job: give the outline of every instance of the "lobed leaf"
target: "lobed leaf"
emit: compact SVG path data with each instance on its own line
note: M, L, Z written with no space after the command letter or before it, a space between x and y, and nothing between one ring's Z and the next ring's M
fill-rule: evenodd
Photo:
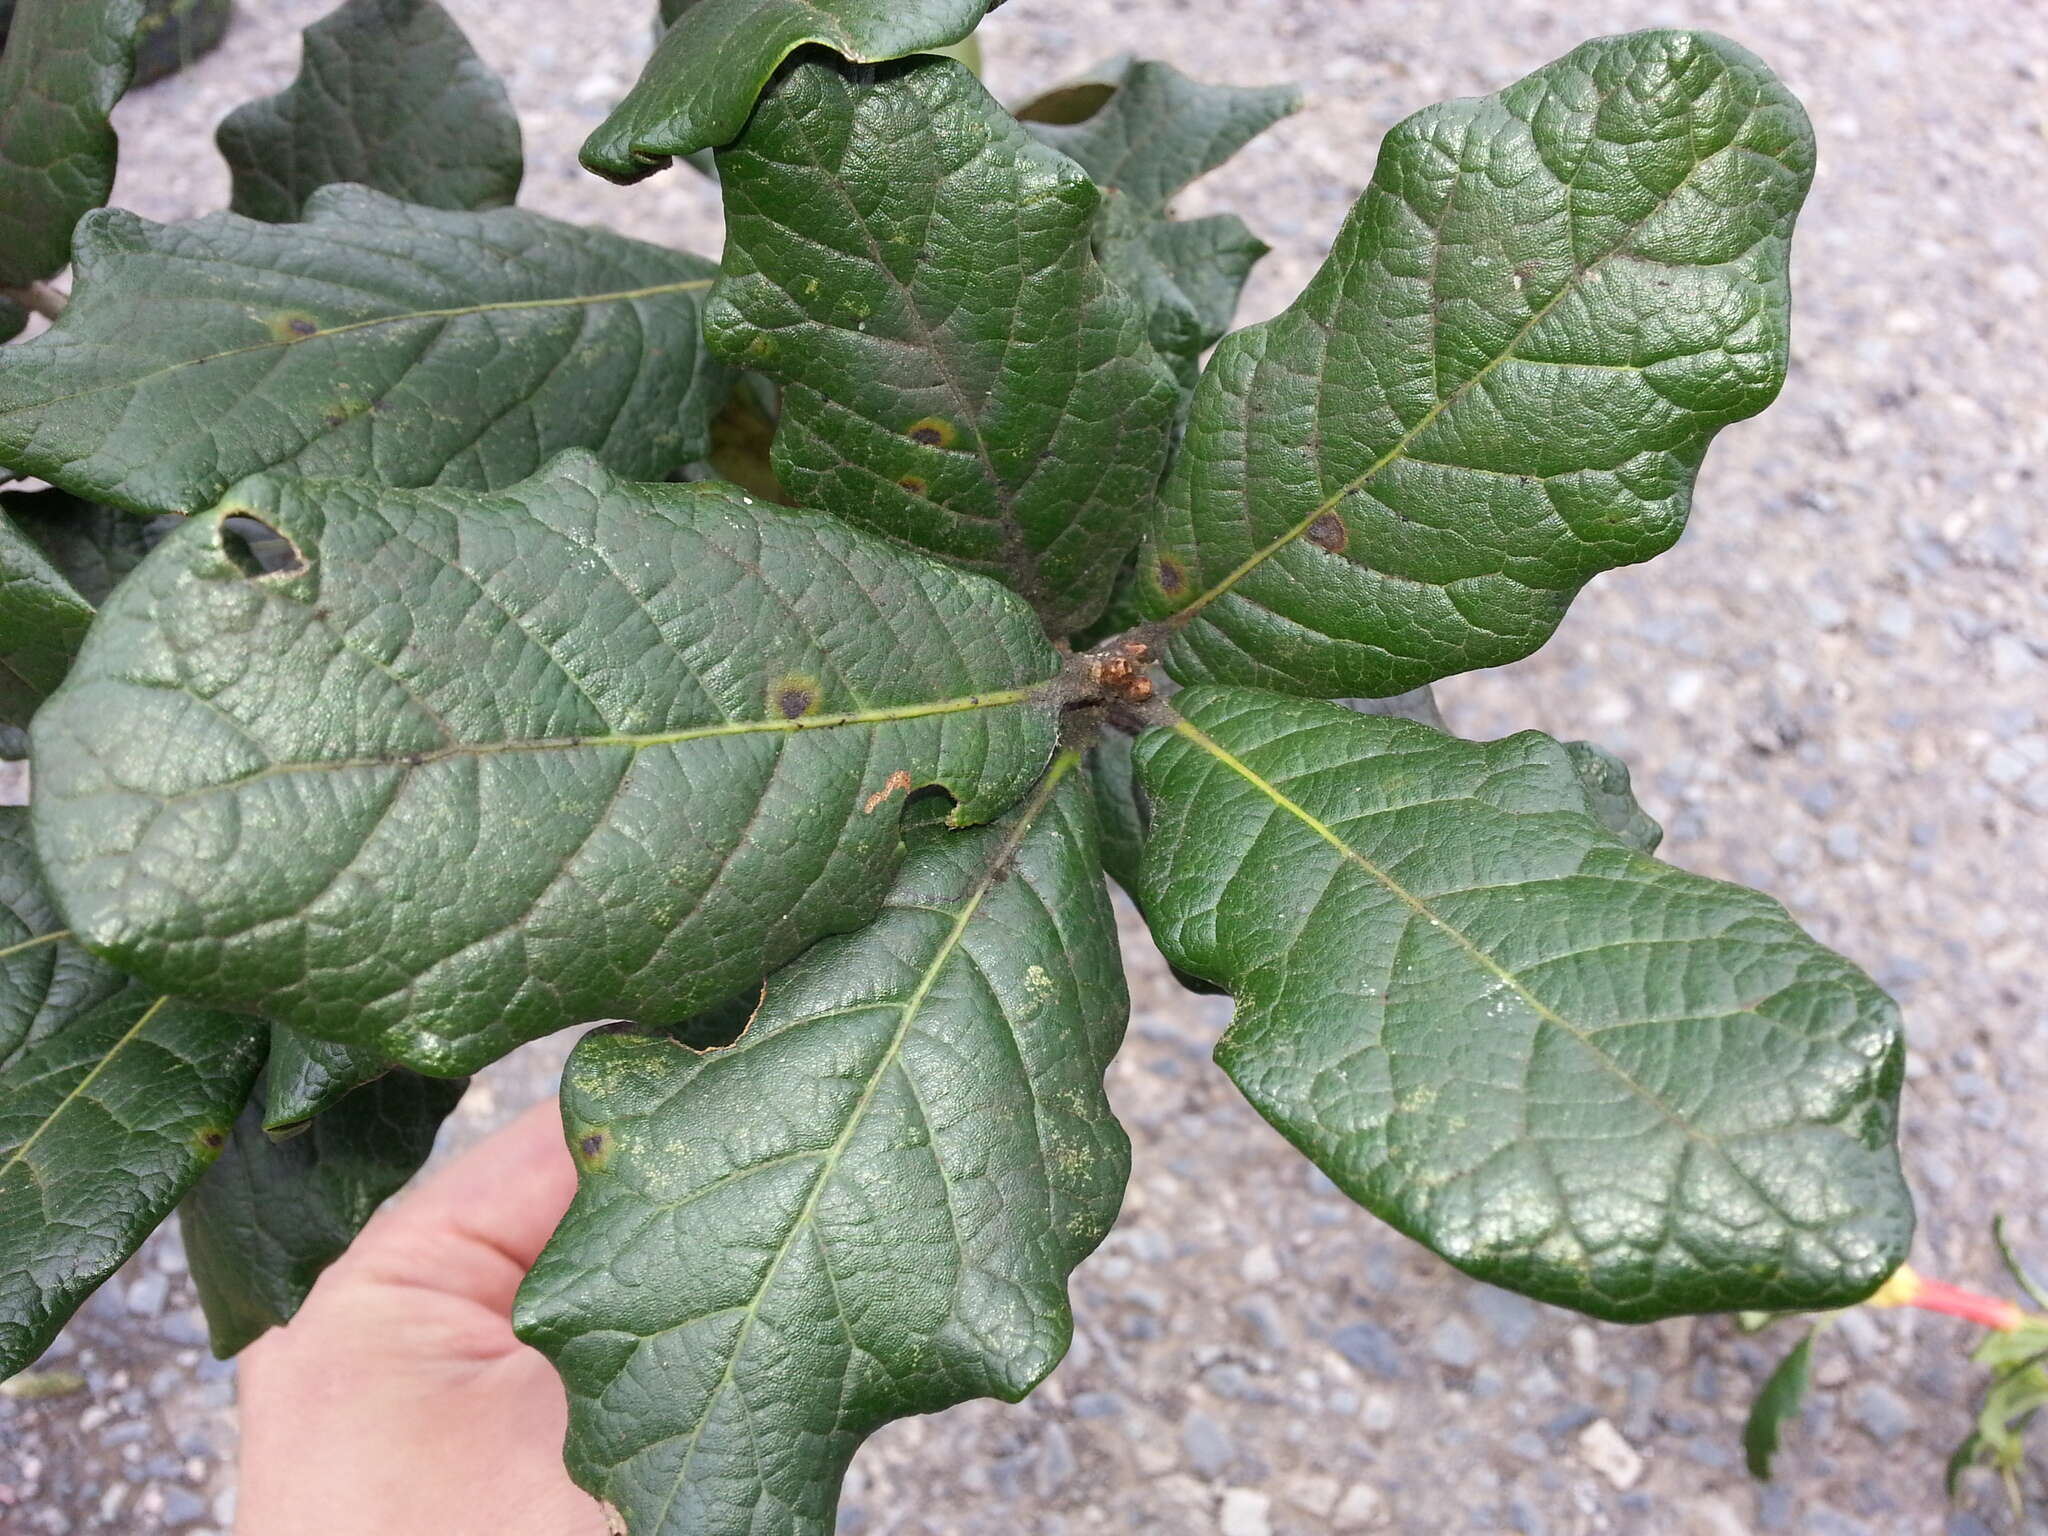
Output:
M667 166L672 158L730 143L741 134L760 94L783 61L805 45L822 45L852 62L877 63L962 42L999 0L698 0L679 10L633 89L584 143L583 165L617 182L635 182Z
M785 384L773 455L777 475L793 499L996 577L1028 597L1056 635L1076 630L1101 609L1165 466L1175 396L1169 376L1146 342L1143 314L1104 277L1090 243L1100 195L1066 158L1033 142L959 63L925 59L876 71L824 63L798 63L777 80L737 142L718 156L729 231L721 278L706 315L717 352Z
M1121 55L1021 108L1017 114L1032 135L1075 160L1097 186L1113 196L1097 234L1097 246L1109 274L1147 313L1150 340L1186 389L1194 386L1203 353L1226 333L1249 271L1269 250L1234 214L1177 223L1169 217L1169 202L1178 192L1227 160L1268 128L1301 107L1295 88L1214 86L1195 82L1168 65Z
M503 86L437 0L348 0L305 30L301 72L285 91L238 107L222 121L215 137L233 175L232 211L269 222L296 221L310 194L325 185L356 182L410 203L445 209L489 209L514 202L523 172L520 126Z
M193 512L211 505L239 478L265 470L493 490L522 479L563 448L587 447L621 475L654 479L702 454L729 380L700 350L700 308L716 269L705 260L510 208L478 213L413 207L358 186L315 192L300 224L269 225L225 213L164 227L118 211L93 214L79 229L73 301L49 332L0 354L0 460L82 494L137 512Z
M95 609L51 563L40 548L6 515L0 512L0 724L25 727L36 708L64 678L91 623Z
M305 1036L282 1025L272 1025L261 1094L263 1105L262 1129L280 1139L297 1135L318 1116L334 1108L342 1099L393 1071L392 1063L378 1052Z
M1058 704L1039 690L1061 665L1025 606L998 588L822 518L759 507L731 486L626 484L586 455L568 455L505 494L392 490L360 483L260 477L170 534L106 606L72 673L32 728L37 841L60 903L87 944L166 989L231 1005L437 1075L465 1075L520 1042L590 1018L675 1019L728 999L820 937L867 921L900 857L900 797L934 783L953 793L961 822L987 820L1017 801L1050 758ZM298 564L259 575L225 524L254 517L290 543Z
M569 1464L579 1483L617 1508L637 1536L828 1536L839 1484L860 1440L889 1420L983 1395L1019 1400L1058 1363L1072 1333L1066 1279L1112 1225L1128 1171L1128 1143L1101 1089L1125 1025L1127 1000L1089 805L1065 755L1025 807L985 830L921 833L878 919L862 932L826 941L770 981L758 1014L735 1046L702 1054L655 1037L599 1032L579 1044L564 1081L564 1123L580 1167L579 1195L523 1286L515 1315L520 1335L553 1358L570 1392Z
M263 1028L257 1021L200 1007L132 985L75 1016L15 1061L0 1084L0 1288L0 1378L27 1367L46 1349L72 1311L129 1257L216 1157L248 1092L261 1059Z
M1181 722L1141 737L1135 755L1150 814L1140 901L1170 961L1232 990L1239 1010L1215 1055L1258 1110L1359 1203L1481 1279L1617 1322L1684 1312L1837 1308L1866 1297L1902 1260L1913 1221L1894 1146L1903 1049L1895 1005L1852 965L1814 942L1768 897L1659 865L1601 826L1564 748L1533 731L1492 743L1463 742L1421 725L1246 689L1204 686L1175 696Z
M0 514L30 540L80 598L97 607L121 580L140 563L153 542L150 522L76 497L57 489L34 492L0 493Z
M70 260L73 228L83 214L104 204L112 186L118 146L109 113L129 86L134 67L136 29L142 17L143 0L20 0L7 31L7 47L0 54L0 287L18 287L58 274Z
M179 1217L194 1284L207 1319L214 1355L228 1359L269 1329L289 1323L321 1273L341 1255L378 1207L418 1171L433 1150L437 1130L468 1085L398 1070L349 1093L289 1140L276 1141L264 1131L271 1114L261 1086L249 1098L221 1156L179 1204Z
M68 1027L75 1019L127 988L129 979L69 940L69 933L51 900L33 850L26 807L0 806L0 1073L8 1072L22 1053Z
M1171 630L1164 663L1177 680L1235 682L1323 696L1388 694L1529 654L1551 635L1576 591L1596 573L1660 554L1682 531L1698 466L1714 433L1774 399L1786 369L1789 235L1812 173L1812 134L1797 102L1755 57L1709 33L1649 32L1591 42L1497 95L1436 106L1398 125L1326 265L1289 311L1226 339L1207 367L1136 583L1147 614Z

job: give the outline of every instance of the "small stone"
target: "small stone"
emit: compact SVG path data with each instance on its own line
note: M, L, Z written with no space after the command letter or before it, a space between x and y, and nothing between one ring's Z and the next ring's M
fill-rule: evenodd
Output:
M1070 1404L1073 1415L1079 1419L1092 1419L1113 1417L1123 1414L1125 1406L1123 1399L1115 1392L1091 1391L1076 1394Z
M157 1331L166 1340L176 1346L188 1348L203 1348L208 1346L209 1338L203 1315L197 1308L186 1308L168 1314L158 1324Z
M1590 1327L1580 1324L1572 1327L1568 1334L1569 1351L1574 1369L1581 1375L1594 1376L1600 1372L1601 1356L1597 1337Z
M1363 1321L1345 1325L1329 1337L1330 1345L1353 1366L1390 1379L1402 1375L1402 1363L1399 1349L1391 1335L1378 1324Z
M1431 1353L1437 1361L1453 1369L1468 1370L1477 1363L1480 1352L1480 1342L1470 1327L1459 1318L1451 1317L1441 1321L1431 1333Z
M1626 1440L1610 1420L1598 1417L1579 1433L1578 1444L1581 1458L1618 1490L1625 1491L1633 1487L1641 1478L1644 1468L1643 1458Z
M1384 1523L1387 1518L1386 1501L1376 1488L1367 1483L1356 1483L1348 1490L1331 1516L1332 1527L1339 1530L1363 1529Z
M1727 1501L1717 1496L1707 1495L1679 1505L1680 1530L1687 1536L1751 1536L1750 1527Z
M1235 1458L1235 1448L1225 1430L1214 1420L1198 1411L1188 1413L1182 1424L1181 1439L1183 1453L1191 1467L1206 1479L1220 1477Z
M1222 1536L1271 1536L1270 1501L1267 1495L1250 1489L1234 1488L1226 1491L1222 1501L1219 1524Z
M208 1516L209 1508L205 1501L191 1491L181 1487L174 1486L164 1490L161 1511L161 1520L165 1525L173 1528L189 1525Z
M1862 850L1860 835L1854 827L1839 825L1828 830L1825 841L1829 855L1839 862L1853 862L1861 856Z
M1909 1405L1896 1393L1881 1383L1868 1381L1850 1392L1847 1405L1849 1417L1881 1445L1891 1445L1905 1436L1913 1427L1913 1416Z
M1271 1285L1281 1277L1281 1268L1272 1246L1265 1244L1259 1244L1247 1250L1240 1260L1240 1277L1245 1283L1255 1286Z
M1336 1480L1325 1476L1314 1475L1295 1478L1288 1486L1286 1497L1290 1503L1320 1518L1327 1519L1335 1508L1342 1491Z
M1471 1306L1498 1343L1510 1349L1521 1346L1534 1330L1538 1316L1536 1306L1525 1298L1491 1286L1475 1286L1470 1297Z
M131 1283L123 1294L127 1311L134 1316L144 1318L155 1318L163 1309L168 1293L168 1279L163 1273L152 1271Z
M1077 1463L1068 1435L1057 1422L1048 1425L1041 1439L1035 1480L1037 1493L1042 1500L1054 1499L1070 1480L1077 1469Z
M1241 1301L1234 1309L1237 1316L1249 1326L1262 1348L1277 1352L1284 1350L1288 1345L1290 1336L1282 1313L1269 1296L1255 1293Z

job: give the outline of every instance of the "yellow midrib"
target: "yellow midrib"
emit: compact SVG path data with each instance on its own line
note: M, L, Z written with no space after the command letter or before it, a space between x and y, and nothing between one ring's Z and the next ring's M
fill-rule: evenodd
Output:
M146 1007L135 1022L62 1099L0 1167L0 1180L4 1178L22 1162L47 1129L58 1120L141 1033L170 999L167 995L158 997Z

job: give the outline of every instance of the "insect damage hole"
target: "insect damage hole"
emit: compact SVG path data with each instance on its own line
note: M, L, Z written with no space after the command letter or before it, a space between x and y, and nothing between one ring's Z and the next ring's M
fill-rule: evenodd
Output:
M222 553L250 579L296 575L307 569L307 562L298 547L290 538L247 511L229 513L219 524L218 539Z

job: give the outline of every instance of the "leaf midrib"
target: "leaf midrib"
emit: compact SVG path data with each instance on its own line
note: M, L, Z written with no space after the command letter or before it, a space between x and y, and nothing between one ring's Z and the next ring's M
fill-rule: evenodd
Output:
M707 290L716 282L716 277L685 280L635 289L535 299L486 302L470 305L376 316L316 330L302 336L274 337L266 341L173 362L153 371L100 384L63 395L41 397L33 402L0 410L0 416L38 411L110 391L137 389L183 370L217 361L291 347L387 325L462 318L489 313L584 306L633 301L682 292Z
M1516 350L1533 330L1564 300L1578 292L1594 272L1623 251L1644 226L1685 189L1707 160L1738 146L1734 136L1712 155L1694 159L1676 185L1589 262L1575 267L1568 281L1515 331L1501 351L1430 409L1364 470L1320 501L1289 530L1248 556L1216 583L1163 621L1177 628L1191 621L1197 614L1280 551L1302 537L1320 519L1369 484L1435 422L1507 361L1515 360ZM1562 181L1569 207L1578 186L1575 179ZM1300 300L1279 321L1300 312ZM1435 347L1431 347L1432 366L1440 362ZM1440 259L1442 252L1440 239L1433 254ZM1432 287L1432 316L1436 309Z
M1284 793L1278 786L1186 719L1175 719L1172 730L1240 776L1281 809L1297 819L1417 915L1459 946L1480 967L1521 999L1538 1018L1572 1037L1625 1087L1651 1107L1690 1140L1720 1151L1718 1144L1691 1125L1678 1110L1628 1072L1594 1037L1539 999L1518 976L1495 959L1482 945L1351 845L1330 826Z
M753 1326L783 1263L809 1225L875 1094L897 1060L913 1024L942 971L958 951L966 930L1048 805L1061 781L1080 761L1080 753L1066 749L1055 758L961 906L948 933L902 1006L899 1025L847 1117L842 1133L824 1153L810 1191L749 1302L719 1381L704 1399L705 1406L690 1434L682 1465L651 1531L662 1531L686 1483L704 1431L722 1394L730 1388Z
M85 1075L36 1126L30 1134L0 1166L0 1181L20 1165L44 1133L64 1115L120 1054L129 1047L170 1000L167 994L154 999L142 1012L135 1022L92 1066Z
M858 725L892 723L1029 703L1037 693L1037 686L992 691L922 703L880 707L831 715L729 722L647 734L608 734L448 744L414 752L340 759L315 759L271 764L248 775L163 797L166 804L294 773L335 772L373 768L415 769L453 758L517 752L563 751L615 747L635 751L705 739L753 734L788 734Z

